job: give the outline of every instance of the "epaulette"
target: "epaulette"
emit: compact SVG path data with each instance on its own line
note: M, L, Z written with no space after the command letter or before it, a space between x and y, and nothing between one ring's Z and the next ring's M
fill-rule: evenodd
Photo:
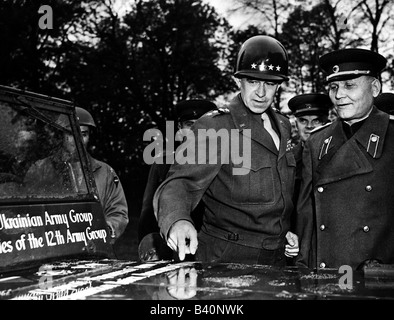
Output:
M310 134L314 133L321 130L322 129L330 125L331 124L333 123L331 122L327 122L327 123L323 125L313 129L314 130L310 131Z
M230 109L226 107L220 107L216 109L208 112L204 115L206 116L217 116L217 115L230 113Z
M390 115L389 118L390 120L394 120L394 115Z

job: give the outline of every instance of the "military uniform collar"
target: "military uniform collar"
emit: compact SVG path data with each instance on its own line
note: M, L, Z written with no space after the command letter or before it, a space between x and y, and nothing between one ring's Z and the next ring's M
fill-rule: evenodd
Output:
M246 107L243 101L240 92L231 102L229 105L230 112L232 116L235 125L241 132L245 129L251 129L251 139L252 139L262 144L273 152L273 153L278 154L278 151L275 146L271 138L262 133L263 131L263 126L261 120L261 115L254 116L250 110ZM280 119L270 107L266 112L268 112L270 117L271 121L275 122L276 126L280 133L280 139L279 158L285 154L287 141L289 138L287 134L285 123Z
M250 121L248 115L248 111L242 100L240 93L230 102L229 107L231 115L234 121L235 126L241 131L244 129L250 129ZM238 106L242 105L243 107L241 108Z
M101 166L101 165L98 160L97 160L94 158L89 154L88 155L88 160L90 164L91 168L93 172L100 168Z
M354 134L354 138L362 145L373 158L379 158L382 154L384 142L389 123L389 116L379 110L374 106L369 116L365 121L361 128Z

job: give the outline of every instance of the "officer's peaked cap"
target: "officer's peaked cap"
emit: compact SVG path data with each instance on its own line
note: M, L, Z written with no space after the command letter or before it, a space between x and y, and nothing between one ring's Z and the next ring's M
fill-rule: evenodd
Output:
M332 102L327 94L319 93L310 93L308 94L301 94L296 96L292 98L288 101L288 105L290 109L296 117L304 115L328 115L330 107L332 106Z
M328 82L345 80L354 78L365 75L377 77L385 67L387 62L386 58L376 52L370 50L355 48L351 48L347 49L343 49L334 51L326 54L320 57L319 62L320 67L326 72L326 79Z

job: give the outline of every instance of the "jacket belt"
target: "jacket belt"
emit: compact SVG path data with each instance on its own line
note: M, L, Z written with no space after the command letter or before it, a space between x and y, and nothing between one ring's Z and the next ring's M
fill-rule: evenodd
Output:
M240 245L257 248L263 248L269 250L275 250L284 247L285 243L285 237L281 236L269 236L262 234L241 233L225 230L209 224L204 224L200 230L212 236L217 238L222 239L236 243Z

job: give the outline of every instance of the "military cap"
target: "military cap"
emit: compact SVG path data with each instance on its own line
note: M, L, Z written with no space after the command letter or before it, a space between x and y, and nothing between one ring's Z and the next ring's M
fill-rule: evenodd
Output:
M207 100L201 99L191 99L189 100L185 100L181 101L175 105L175 110L178 121L185 121L190 120L197 119L209 111L217 109L216 105L212 102Z
M376 52L370 50L354 48L338 50L325 54L319 58L319 64L326 74L326 79L328 82L345 80L354 78L365 75L376 77L385 68L387 61L385 57Z
M303 115L313 115L317 114L322 115L329 115L329 110L332 105L331 100L328 95L321 93L310 93L308 94L301 94L296 96L292 98L288 101L288 105L290 109L296 117Z
M374 101L374 105L379 109L391 115L394 115L394 93L381 93L376 97Z

